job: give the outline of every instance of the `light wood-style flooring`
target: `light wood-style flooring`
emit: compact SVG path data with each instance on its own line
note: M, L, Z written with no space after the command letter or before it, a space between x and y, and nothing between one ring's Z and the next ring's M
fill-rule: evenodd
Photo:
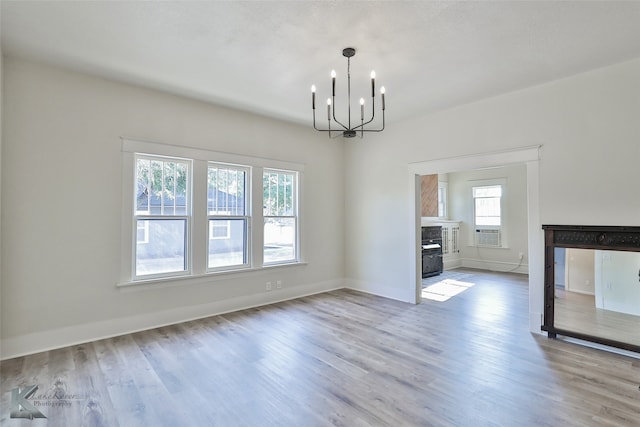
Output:
M640 426L640 360L531 334L528 330L528 293L526 276L468 271L473 286L444 302L428 301L416 306L349 290L336 291L248 310L4 361L1 365L1 426L224 426L394 426ZM21 420L8 418L12 388L37 384L46 420Z
M628 314L595 308L595 296L555 289L554 325L558 328L611 339L636 345L640 345L640 317Z

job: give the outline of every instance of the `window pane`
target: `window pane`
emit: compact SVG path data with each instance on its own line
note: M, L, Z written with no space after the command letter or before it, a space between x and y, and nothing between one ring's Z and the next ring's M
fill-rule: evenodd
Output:
M232 215L245 216L246 201L247 171L241 168L225 167L217 165L210 165L208 169L208 215Z
M473 197L501 197L502 187L501 185L497 185L493 186L473 187Z
M501 215L500 198L475 198L475 214L476 218L475 221L476 225L486 225L501 226Z
M186 219L147 219L145 220L137 220L136 259L136 276L186 271L186 233L187 223Z
M291 216L295 215L295 173L292 172L270 171L263 174L263 197L264 201L263 214L266 216Z
M136 214L159 215L188 215L188 210L187 204L188 168L187 162L171 161L167 160L138 158L136 162Z
M243 265L247 263L246 250L246 234L247 228L245 219L209 219L208 268L213 268L235 266Z
M176 170L175 205L175 215L188 215L187 200L188 171L188 165L185 163L176 163Z
M286 261L294 261L296 258L295 239L296 221L294 218L265 218L264 235L264 262L268 263Z

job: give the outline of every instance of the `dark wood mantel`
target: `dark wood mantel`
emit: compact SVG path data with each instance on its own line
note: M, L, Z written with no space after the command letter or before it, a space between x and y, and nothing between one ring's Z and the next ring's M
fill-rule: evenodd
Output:
M563 248L573 248L640 252L640 226L589 226L567 225L542 225L545 235L545 263L544 286L544 313L542 329L547 332L550 338L554 338L558 335L571 337L640 353L640 345L622 342L603 337L590 335L579 332L556 328L554 324L555 294L555 286L554 282L555 270L554 250L556 247Z

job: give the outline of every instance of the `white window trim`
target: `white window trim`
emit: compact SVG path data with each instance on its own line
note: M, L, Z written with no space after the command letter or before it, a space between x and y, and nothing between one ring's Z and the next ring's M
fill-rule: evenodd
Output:
M162 287L186 284L198 284L205 280L215 280L215 276L246 273L250 274L267 269L307 264L304 260L304 240L301 232L304 228L303 198L304 194L304 164L292 162L220 152L192 147L145 141L121 137L122 165L121 262L121 272L116 286L125 287L136 285L146 285L155 288L156 283L162 283ZM133 259L136 231L134 216L134 185L135 153L189 159L193 161L191 174L192 184L192 202L191 235L189 240L190 262L190 271L188 275L167 277L133 280ZM250 264L247 268L223 270L207 271L206 251L208 235L207 228L207 183L206 174L209 162L248 166L252 168L249 188L250 194L250 206L255 207L248 226L250 251L249 252ZM263 172L264 168L298 172L298 207L297 236L298 260L293 262L263 265L263 240L262 231L264 222L262 203L262 188ZM195 198L195 194L205 194ZM198 233L193 230L203 230Z
M211 214L209 211L208 201L206 199L207 207L206 212L207 216L206 220L227 220L228 228L227 236L229 236L231 220L245 220L246 246L245 263L230 266L216 267L208 267L208 261L209 247L211 240L222 239L213 237L208 224L206 225L209 237L206 243L206 273L232 271L252 268L252 262L253 258L252 253L253 248L252 243L252 196L253 189L252 182L253 167L246 164L238 164L215 161L209 161L207 164L207 176L209 166L216 166L227 167L242 170L246 173L246 187L245 213L241 216L236 216L229 214ZM208 182L207 184L207 195L208 193Z
M163 215L147 213L142 213L135 210L136 203L135 192L132 184L135 180L135 171L134 178L130 183L133 197L130 202L133 204L133 225L136 234L132 236L132 250L133 252L131 257L132 281L150 280L159 279L167 277L178 277L190 275L192 263L191 259L192 249L191 243L192 205L192 186L188 186L186 194L187 201L185 214L177 215ZM185 220L185 226L185 269L185 270L163 273L136 275L136 256L137 220L164 220L166 219ZM193 168L193 164L192 160L176 156L172 156L154 155L135 153L133 161L135 170L135 162L139 159L143 159L154 160L155 159L175 161L186 163L188 168L187 175L188 182L192 180ZM148 232L148 226L145 230ZM148 233L146 235L148 241Z
M294 219L295 223L294 258L288 260L268 262L262 262L266 266L270 266L300 262L300 247L299 204L299 199L300 193L299 189L300 173L294 170L289 170L270 168L263 168L262 172L289 173L295 173L293 193L295 197L293 205L294 215L263 215L263 231L264 229L265 219L271 218L272 219L277 219L281 218L286 219ZM261 185L262 192L260 196L264 197L264 190ZM261 250L264 256L264 244ZM264 203L264 199L261 204L261 207Z

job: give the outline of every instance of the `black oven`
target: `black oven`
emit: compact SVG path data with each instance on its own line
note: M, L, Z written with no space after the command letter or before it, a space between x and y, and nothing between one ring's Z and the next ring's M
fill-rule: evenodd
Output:
M422 276L423 278L435 276L441 274L443 270L442 247L442 226L424 226L422 229Z

